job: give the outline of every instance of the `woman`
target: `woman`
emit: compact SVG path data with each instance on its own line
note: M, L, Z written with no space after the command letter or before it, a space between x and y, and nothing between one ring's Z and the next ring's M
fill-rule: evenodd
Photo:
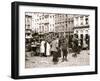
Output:
M53 41L51 43L51 50L53 57L52 61L53 61L54 64L57 64L59 60L58 57L59 57L58 52L57 48L58 50L58 42L55 37L54 39L53 37Z
M40 52L41 56L44 56L45 54L45 42L43 38L41 41L40 48Z
M46 56L50 56L50 45L48 41L46 41Z

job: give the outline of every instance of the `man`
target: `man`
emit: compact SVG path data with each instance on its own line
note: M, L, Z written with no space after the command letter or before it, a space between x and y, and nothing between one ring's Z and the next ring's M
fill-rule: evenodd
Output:
M77 34L75 34L73 38L73 53L74 51L73 57L77 57L78 51L78 41Z
M62 47L61 45L63 54L62 62L67 61L69 60L67 60L68 50L67 52L68 46L68 40L64 37L62 41L64 41L62 43Z
M78 54L80 54L81 48L81 40L79 38L78 43Z

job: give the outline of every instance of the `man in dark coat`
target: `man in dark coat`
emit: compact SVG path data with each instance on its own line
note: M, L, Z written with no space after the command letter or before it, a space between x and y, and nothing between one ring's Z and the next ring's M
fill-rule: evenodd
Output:
M73 54L73 57L77 57L78 49L78 37L77 39L76 35L74 35L73 42L73 52L76 54Z
M67 38L64 37L62 41L63 41L62 44L62 49L63 55L62 62L67 61L67 57L68 53L67 48L68 50L68 42Z

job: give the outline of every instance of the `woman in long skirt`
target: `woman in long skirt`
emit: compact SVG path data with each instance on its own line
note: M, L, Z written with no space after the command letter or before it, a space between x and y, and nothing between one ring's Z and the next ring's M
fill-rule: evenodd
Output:
M46 44L46 56L50 56L50 45L47 41Z
M40 52L41 56L44 56L45 52L45 41L43 39L41 42L40 48Z
M58 49L58 44L56 39L54 37L53 40L51 43L51 49L53 57L52 61L53 61L54 64L57 64L59 60L58 58L59 58L58 52L57 47Z

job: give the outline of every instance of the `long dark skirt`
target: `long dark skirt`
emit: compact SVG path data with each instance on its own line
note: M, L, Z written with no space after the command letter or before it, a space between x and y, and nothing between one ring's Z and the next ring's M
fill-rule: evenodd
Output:
M56 62L58 62L58 57L59 57L57 52L53 51L52 50L53 60L51 61Z

